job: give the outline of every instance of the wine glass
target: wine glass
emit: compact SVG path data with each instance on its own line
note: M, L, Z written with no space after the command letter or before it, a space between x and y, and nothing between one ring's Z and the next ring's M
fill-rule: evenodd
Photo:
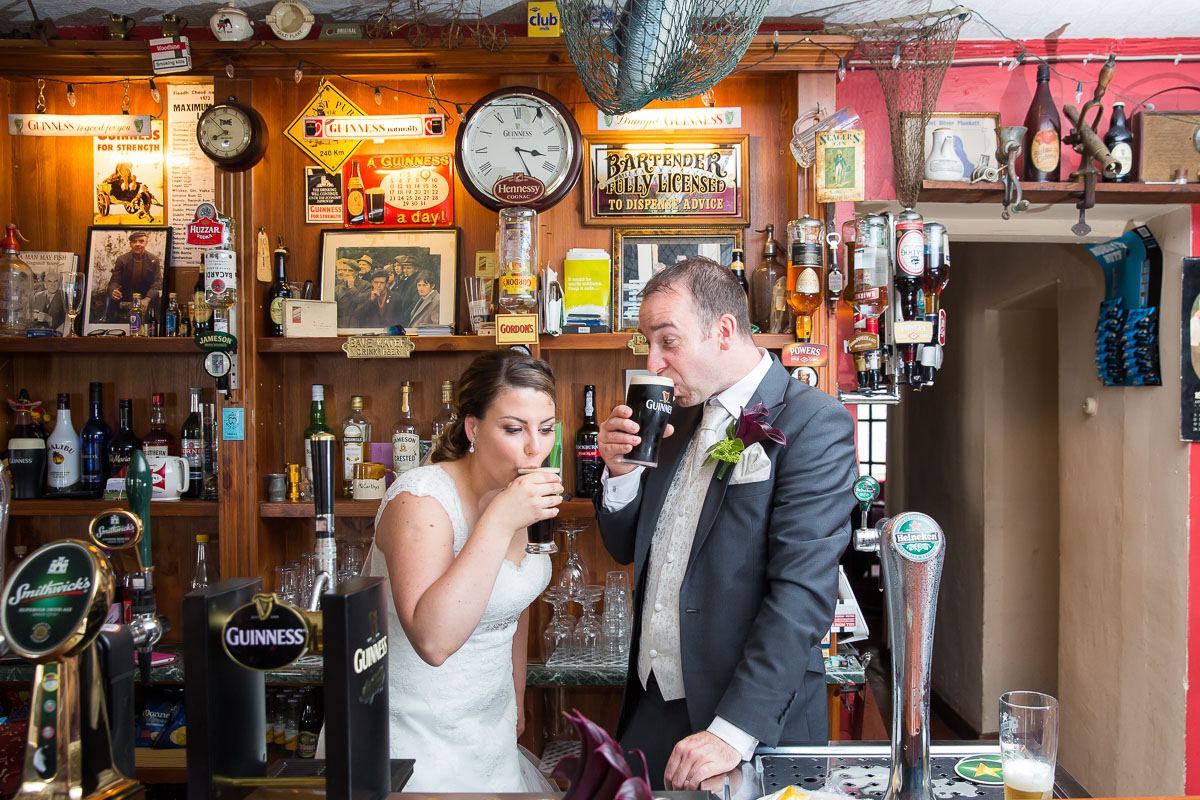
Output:
M582 613L574 632L573 643L577 647L593 651L598 647L602 633L600 621L595 612L595 605L604 595L605 587L600 585L586 585L581 587L581 591L577 599L582 608Z
M553 610L551 620L543 632L543 662L548 662L555 651L570 643L572 635L572 625L568 622L563 613L569 599L565 590L560 586L551 586L544 592L542 600L550 604Z
M568 556L559 573L558 585L565 589L569 598L576 601L580 600L582 590L590 581L590 574L588 568L579 555L577 548L577 537L579 533L587 529L587 523L575 518L562 520L560 528L566 535L568 542Z
M75 320L81 312L86 286L84 273L75 272L73 273L65 273L62 277L60 289L63 295L64 305L69 322L67 337L75 337L79 335L75 332Z

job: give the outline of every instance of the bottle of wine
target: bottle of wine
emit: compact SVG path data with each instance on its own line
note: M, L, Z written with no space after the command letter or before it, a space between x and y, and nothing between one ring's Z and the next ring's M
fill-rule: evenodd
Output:
M366 222L365 198L364 185L360 175L358 162L354 161L352 165L353 173L347 184L346 205L347 222L351 225L360 225Z
M598 437L599 431L595 409L596 390L594 385L585 385L584 390L584 420L577 431L575 441L576 467L576 484L575 488L577 496L591 498L601 488L601 476L604 466L598 450Z
M133 416L132 399L122 397L119 401L119 427L109 444L108 451L109 471L108 478L124 478L134 451L142 448L142 443L133 430Z
M47 440L48 458L48 486L50 493L68 492L77 488L80 481L80 460L81 440L73 427L70 408L70 394L60 392L57 396L57 415L55 427Z
M1133 151L1133 137L1127 125L1126 115L1123 101L1113 103L1110 126L1103 140L1105 145L1119 165L1117 173L1114 177L1103 176L1102 180L1109 182L1123 183L1132 181Z
M157 392L152 395L150 422L150 430L144 439L144 454L148 459L157 456L163 457L176 454L176 441L174 435L165 429L166 421L164 408L165 400L164 392Z
M1022 151L1023 165L1022 178L1028 181L1051 182L1060 180L1061 142L1061 121L1049 88L1049 65L1039 64L1037 72L1037 86L1024 122L1026 129Z
M395 473L399 475L419 465L420 459L420 438L418 424L411 411L411 384L406 380L402 385L401 408L401 416L392 429L391 437L393 454L393 468Z
M98 382L90 382L89 389L90 415L81 432L81 478L82 488L97 498L102 496L108 474L108 446L113 434L111 429L103 418L102 395L102 384Z
M332 430L328 425L326 419L324 396L324 386L320 384L313 384L311 388L310 421L304 432L304 449L306 462L306 476L309 482L313 481L312 462L312 454L308 443L313 435L320 433L334 434Z
M292 298L292 292L286 277L286 259L288 252L284 246L282 237L279 237L279 245L274 251L274 279L266 294L266 335L270 337L283 337L283 300Z
M351 413L342 421L343 457L343 496L353 497L354 468L356 464L369 460L369 449L372 438L372 424L364 412L363 396L351 396Z
M188 462L189 476L189 484L184 496L190 498L200 498L203 492L203 433L201 421L201 388L191 387L190 391L190 400L189 413L181 429L181 455Z

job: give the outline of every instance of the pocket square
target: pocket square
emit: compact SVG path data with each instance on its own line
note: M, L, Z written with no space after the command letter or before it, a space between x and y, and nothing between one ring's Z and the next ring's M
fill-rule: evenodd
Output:
M743 452L739 461L733 467L729 483L735 485L753 483L767 480L771 474L771 462L761 443L756 442Z

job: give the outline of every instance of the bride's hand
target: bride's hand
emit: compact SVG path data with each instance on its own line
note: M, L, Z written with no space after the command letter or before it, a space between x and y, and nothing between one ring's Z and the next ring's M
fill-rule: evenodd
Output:
M513 530L522 530L538 521L552 518L558 515L558 506L562 501L562 494L565 490L557 474L550 472L535 472L520 476L511 483L490 502L485 513L506 526L512 526Z

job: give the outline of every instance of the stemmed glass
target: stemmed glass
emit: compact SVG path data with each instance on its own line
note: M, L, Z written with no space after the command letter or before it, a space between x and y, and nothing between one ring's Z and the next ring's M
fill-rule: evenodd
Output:
M581 604L582 613L574 632L573 641L575 646L594 651L598 646L602 633L600 622L595 612L595 605L604 595L605 587L598 585L584 585L576 599Z
M85 284L86 278L83 272L65 273L62 277L60 289L63 295L65 310L69 321L67 337L77 337L78 335L75 331L75 320L81 312L85 291Z
M551 586L544 593L542 599L551 605L553 610L551 620L543 632L543 656L544 662L548 662L552 654L560 647L570 643L572 635L572 625L565 619L564 610L569 600L566 590L559 586Z
M581 591L590 581L590 572L578 553L577 546L577 537L579 533L587 529L587 523L575 518L562 520L560 527L567 537L569 554L559 574L558 585L566 590L568 598L575 601L580 601Z

